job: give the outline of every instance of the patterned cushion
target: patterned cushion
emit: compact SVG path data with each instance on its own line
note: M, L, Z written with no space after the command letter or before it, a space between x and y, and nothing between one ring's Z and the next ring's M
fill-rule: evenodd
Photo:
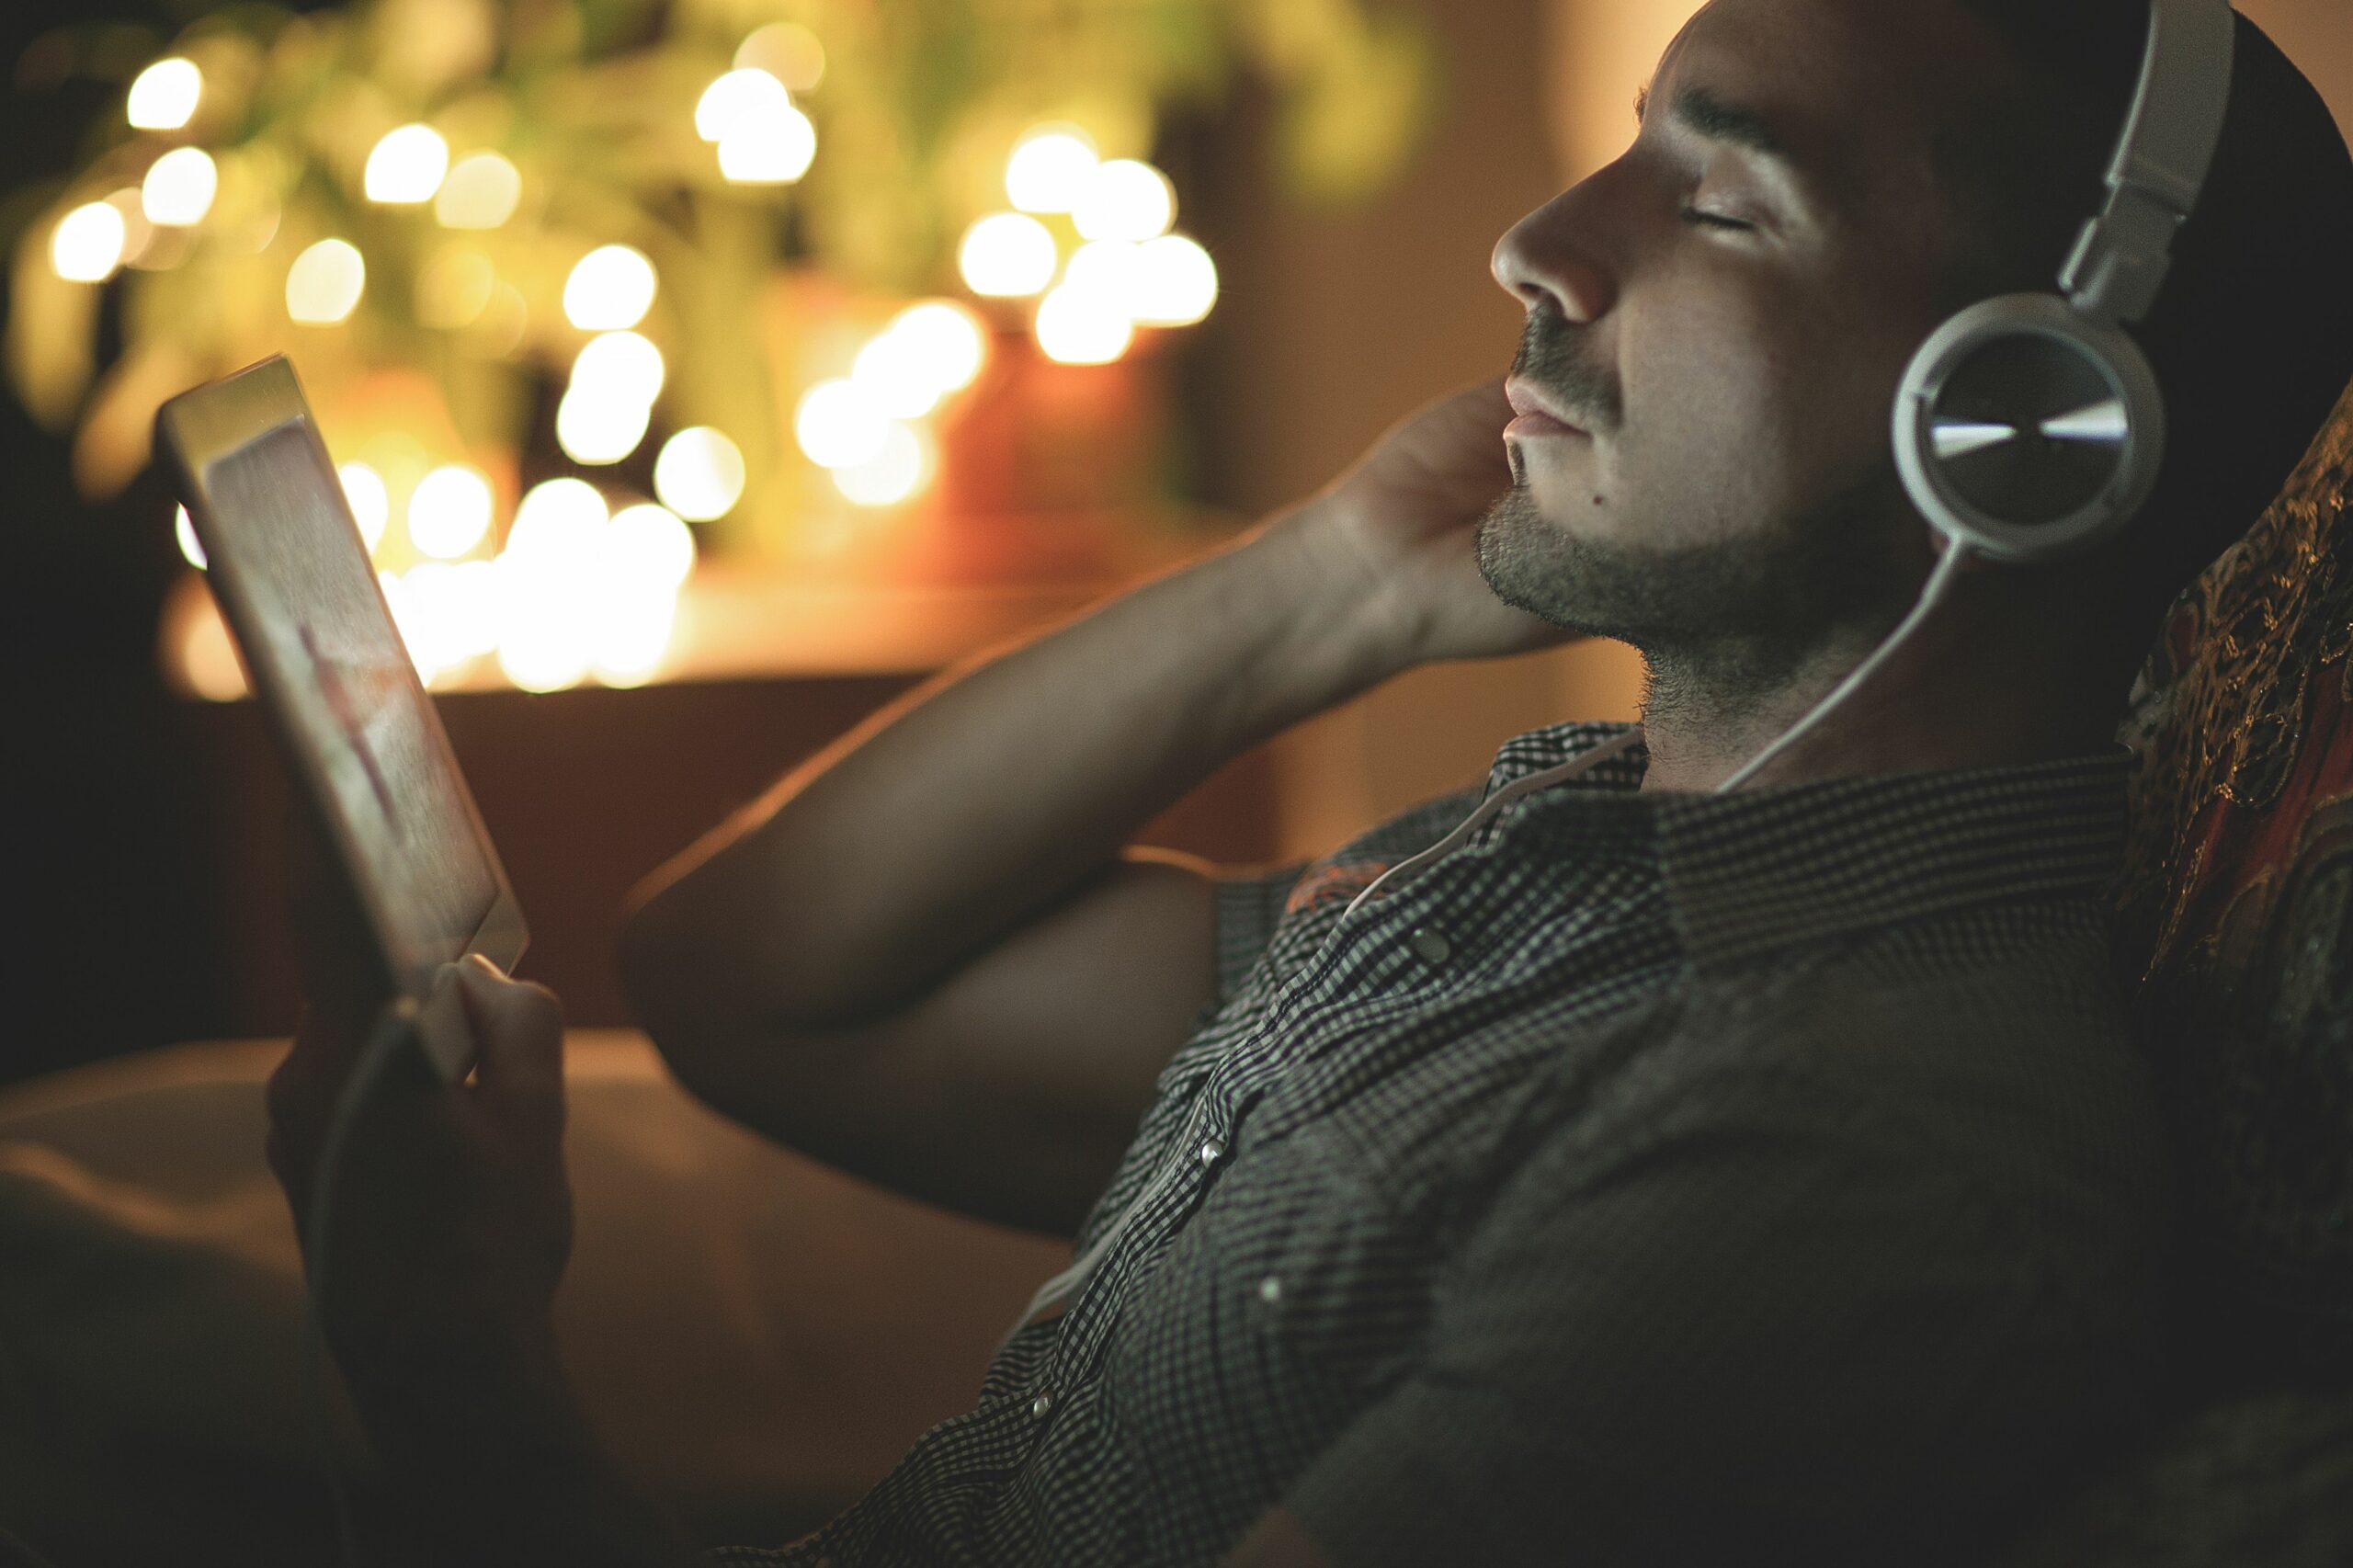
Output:
M2137 848L2121 898L2130 954L2146 957L2138 1007L2143 1032L2161 1066L2182 1144L2189 1244L2184 1265L2192 1374L2234 1389L2353 1380L2353 571L2341 570L2353 530L2353 391L2349 391L2279 500L2181 601L2143 683L2146 742L2136 811Z
M2184 1163L2182 1415L2105 1465L2011 1541L1989 1568L2198 1568L2220 1563L2317 1568L2353 1562L2353 571L2339 571L2353 532L2353 392L2350 389L2281 496L2246 536L2183 597L2142 683L2129 735L2142 749L2132 861L2120 894L2139 1026L2162 1071Z

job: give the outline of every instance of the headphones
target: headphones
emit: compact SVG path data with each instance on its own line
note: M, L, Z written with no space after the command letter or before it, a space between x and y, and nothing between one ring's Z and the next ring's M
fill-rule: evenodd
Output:
M2123 327L2147 314L2169 269L2172 237L2197 205L2227 114L2237 17L2228 0L2151 0L2150 27L2138 89L2107 176L2106 208L2087 222L2059 278L2060 293L2019 293L1987 299L1954 315L1927 337L1908 366L1893 413L1893 452L1909 499L1948 543L1912 611L1889 637L1808 713L1716 788L1736 790L1840 705L1892 656L1943 601L1972 556L2019 565L2051 561L2088 549L2124 528L2151 495L2163 460L2166 433L2164 403L2153 368Z
M1954 543L1998 562L2040 562L2085 550L2118 532L2150 497L2163 459L2166 430L2163 399L2147 358L2122 328L2146 315L2168 270L2173 236L2198 201L2226 114L2234 48L2235 14L2227 0L2152 0L2147 46L2136 96L2106 179L2110 193L2105 210L2087 222L2059 278L2060 293L2021 293L1988 299L1951 317L1927 340L1909 365L1894 408L1893 445L1912 503Z

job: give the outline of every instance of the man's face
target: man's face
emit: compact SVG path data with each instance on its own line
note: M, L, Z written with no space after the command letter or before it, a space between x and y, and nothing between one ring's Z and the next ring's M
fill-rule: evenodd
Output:
M1495 277L1529 309L1514 381L1580 430L1506 437L1517 483L1481 525L1481 567L1499 597L1550 621L1631 641L1660 666L1703 665L1716 679L1772 681L1816 649L1881 631L1930 556L1925 527L1904 501L1889 448L1890 412L1904 365L1937 321L1938 267L1954 242L1929 173L1932 133L2006 67L1990 35L1944 0L1713 0L1668 47L1647 90L1640 133L1626 154L1518 222L1495 251Z

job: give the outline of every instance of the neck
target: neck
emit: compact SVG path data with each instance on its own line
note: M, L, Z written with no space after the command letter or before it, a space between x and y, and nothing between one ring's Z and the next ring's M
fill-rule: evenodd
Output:
M2021 590L1992 569L1964 570L1948 599L1896 653L1807 733L1744 785L1745 789L1838 778L2023 764L2096 754L2113 744L2128 677L2087 617L2056 606L2020 604ZM1802 718L1878 645L1875 638L1858 646L1848 640L1803 658L1760 691L1753 680L1731 676L1727 658L1655 658L1643 722L1649 758L1643 790L1711 791Z

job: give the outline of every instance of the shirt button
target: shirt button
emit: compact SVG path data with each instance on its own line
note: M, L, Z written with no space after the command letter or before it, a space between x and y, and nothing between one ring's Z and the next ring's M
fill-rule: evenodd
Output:
M1199 1151L1199 1157L1203 1166L1212 1166L1224 1151L1225 1145L1222 1140L1212 1137L1203 1142Z
M1451 955L1451 943L1443 932L1435 926L1421 926L1413 931L1410 941L1413 950L1424 960L1433 965L1443 965Z
M1268 1276L1261 1280L1258 1287L1260 1300L1269 1305L1279 1303L1282 1292L1281 1282L1278 1277Z
M1034 1399L1030 1408L1034 1418L1042 1419L1051 1411L1054 1398L1051 1392L1042 1392Z

